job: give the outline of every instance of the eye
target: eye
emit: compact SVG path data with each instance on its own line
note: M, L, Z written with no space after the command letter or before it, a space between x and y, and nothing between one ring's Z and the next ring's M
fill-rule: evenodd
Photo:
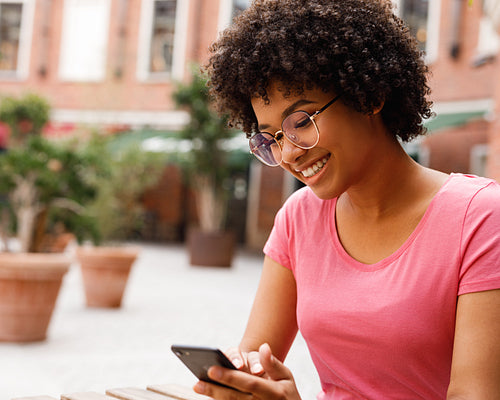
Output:
M295 124L294 128L297 129L305 128L309 126L311 122L309 116L305 115L301 115L295 122Z
M258 146L267 146L269 145L274 141L270 138L263 137L259 139Z
M272 135L271 135L267 133L259 133L261 134L257 134L250 138L249 144L251 149L256 150L254 149L270 147L274 144L276 143L275 140Z
M307 129L311 124L311 120L309 116L306 112L302 111L297 111L288 116L283 123L283 127L285 131L289 131Z

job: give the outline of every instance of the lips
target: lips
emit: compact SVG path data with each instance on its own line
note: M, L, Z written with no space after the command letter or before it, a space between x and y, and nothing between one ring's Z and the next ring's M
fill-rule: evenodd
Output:
M305 178L309 178L317 174L324 166L328 160L330 156L325 156L325 157L315 163L307 168L303 170L296 172L300 172Z

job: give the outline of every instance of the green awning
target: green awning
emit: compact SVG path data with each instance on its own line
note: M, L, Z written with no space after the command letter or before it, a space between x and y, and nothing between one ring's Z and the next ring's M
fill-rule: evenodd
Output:
M145 141L149 139L157 138L168 139L174 139L178 137L178 132L170 131L163 131L151 129L144 129L140 130L135 130L124 132L118 133L114 135L111 141L111 147L112 151L118 151L131 146L136 145L141 145Z
M463 125L472 120L479 119L483 118L488 111L476 111L472 112L450 113L440 114L424 122L424 126L431 132L446 128L454 127L458 126Z

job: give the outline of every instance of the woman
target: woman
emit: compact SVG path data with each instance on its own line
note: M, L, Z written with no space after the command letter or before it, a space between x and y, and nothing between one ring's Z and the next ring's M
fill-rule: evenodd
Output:
M258 0L235 21L212 46L208 68L212 93L221 112L229 112L232 123L248 133L251 151L265 164L282 167L307 186L294 193L277 214L273 230L265 246L265 259L261 280L245 334L238 348L227 352L240 371L210 368L210 377L241 392L199 381L194 390L219 399L249 398L268 399L299 399L291 372L282 364L299 328L306 341L322 383L321 399L500 399L500 186L492 180L458 174L449 175L422 167L407 155L400 144L424 133L421 120L431 115L425 66L422 55L400 19L393 15L389 0Z

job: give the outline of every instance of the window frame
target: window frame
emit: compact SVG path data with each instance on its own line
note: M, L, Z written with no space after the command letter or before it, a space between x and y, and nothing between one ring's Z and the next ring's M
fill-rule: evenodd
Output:
M426 63L430 64L436 61L438 57L439 47L439 34L440 24L441 4L441 0L429 0L427 22L427 38L425 52L425 59ZM395 14L401 17L401 6L404 0L392 0L395 7Z
M495 29L493 19L484 12L479 21L479 27L478 38L476 46L476 53L473 59L473 65L480 66L489 59L493 58L500 52L500 36Z
M230 25L232 18L234 1L232 0L220 0L219 14L218 19L218 30L221 31L228 27Z
M0 70L0 80L26 80L29 76L32 38L34 23L35 0L0 0L0 4L22 4L22 9L20 29L17 68L14 70Z
M173 80L182 80L185 64L186 42L188 23L189 0L176 0L175 28L173 46L172 63L171 72L151 72L149 68L151 49L152 29L154 13L154 2L157 0L142 0L141 4L138 48L137 55L137 71L136 76L139 81L152 83Z

